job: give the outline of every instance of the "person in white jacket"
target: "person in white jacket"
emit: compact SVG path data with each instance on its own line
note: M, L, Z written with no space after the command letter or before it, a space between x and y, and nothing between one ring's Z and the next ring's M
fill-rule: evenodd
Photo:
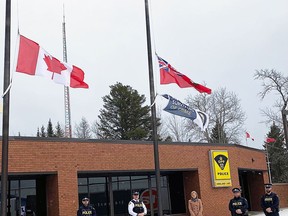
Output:
M137 192L134 192L132 196L133 196L133 199L129 202L128 207L128 209L129 215L134 216L143 216L147 214L147 209L145 205L142 200L139 199L139 192L135 191Z

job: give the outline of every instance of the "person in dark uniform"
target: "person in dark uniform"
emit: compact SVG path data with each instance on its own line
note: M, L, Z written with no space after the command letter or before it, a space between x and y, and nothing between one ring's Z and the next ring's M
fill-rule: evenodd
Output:
M261 201L261 206L266 216L279 216L279 199L277 195L277 194L272 192L272 184L265 184L265 195L262 196Z
M32 210L32 207L30 203L28 203L27 205L26 203L25 214L26 212L25 216L36 216L35 212Z
M30 209L26 209L26 216L36 216L36 214Z
M144 203L139 198L139 192L134 192L133 195L133 199L129 202L128 207L128 209L129 215L134 216L143 216L147 214L147 209Z
M231 216L248 216L248 203L246 199L242 197L241 196L241 192L240 188L233 188L232 190L234 197L234 198L230 200L229 205L229 209L231 213Z
M78 210L77 212L77 216L96 216L96 212L95 208L94 208L90 205L89 204L89 198L85 197L82 200L82 204Z

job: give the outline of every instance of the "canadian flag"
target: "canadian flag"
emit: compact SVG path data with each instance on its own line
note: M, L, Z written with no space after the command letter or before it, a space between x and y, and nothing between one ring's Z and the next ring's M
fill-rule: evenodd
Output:
M84 72L79 68L73 65L63 62L59 61L59 60L52 56L41 47L35 42L21 35L20 34L20 39L18 57L16 71L17 72L23 73L34 76L43 76L53 80L55 83L62 84L66 86L69 86L73 88L88 88L89 86L84 81Z
M247 131L246 134L246 139L250 138L253 142L254 140L253 136L252 138L251 136Z
M271 138L267 137L266 140L267 143L271 143L276 142L276 139L275 138Z

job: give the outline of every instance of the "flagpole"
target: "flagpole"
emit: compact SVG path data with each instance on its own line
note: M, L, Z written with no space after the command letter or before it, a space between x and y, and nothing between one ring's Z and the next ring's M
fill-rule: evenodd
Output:
M269 183L272 184L272 182L271 169L269 155L268 150L268 146L266 141L266 145L265 143L266 147L266 149L267 161L268 172L269 178Z
M7 212L7 197L8 175L8 155L9 133L9 109L10 91L7 91L5 95L3 95L3 109L2 132L2 158L1 181L1 215L6 216ZM10 49L11 27L11 0L6 0L6 4L5 27L5 44L4 53L4 69L3 92L5 92L9 86L10 82Z
M151 37L150 26L149 9L148 0L144 0L145 2L145 15L146 23L147 45L148 59L149 77L150 93L151 109L152 127L154 152L155 175L156 177L156 186L158 198L158 216L162 216L163 214L162 208L161 189L161 183L159 155L158 141L157 128L156 107L155 102L154 104L155 96L154 84L153 67L152 51L151 44Z

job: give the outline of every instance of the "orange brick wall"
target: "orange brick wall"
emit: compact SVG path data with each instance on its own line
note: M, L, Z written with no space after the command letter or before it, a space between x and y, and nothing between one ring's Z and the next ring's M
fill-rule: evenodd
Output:
M288 183L279 183L277 184L273 183L273 191L278 194L280 201L280 208L288 207Z
M48 178L49 189L52 187L52 191L48 192L48 211L51 202L59 206L58 210L52 210L56 212L48 215L59 216L74 215L78 207L78 195L77 172L83 172L87 171L92 172L103 171L108 172L117 170L121 171L138 170L154 170L153 147L152 143L131 141L108 142L96 140L84 141L74 139L68 140L62 139L18 138L16 137L10 141L9 152L9 173L17 173L54 172L58 174ZM171 170L175 169L179 170L184 169L197 169L198 176L184 172L184 182L186 177L188 180L184 184L186 188L185 191L186 199L193 188L197 188L200 192L201 198L205 206L205 215L213 215L214 209L217 209L219 215L228 215L227 205L232 195L231 188L222 188L214 189L211 185L211 177L208 150L228 150L229 154L233 187L239 186L238 173L238 168L257 170L266 170L265 156L263 152L242 146L228 145L188 144L175 143L171 144L161 142L159 146L160 162L161 169ZM189 185L189 178L191 183L199 180L196 186ZM137 157L137 163L135 163L135 154Z

